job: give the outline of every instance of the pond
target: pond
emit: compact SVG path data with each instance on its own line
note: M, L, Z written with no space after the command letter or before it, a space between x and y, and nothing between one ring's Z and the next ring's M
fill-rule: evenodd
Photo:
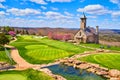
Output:
M89 72L85 70L80 69L76 69L71 66L69 66L61 64L57 64L57 65L48 66L47 68L51 70L53 74L57 74L62 76L68 80L106 80L106 79L93 73Z

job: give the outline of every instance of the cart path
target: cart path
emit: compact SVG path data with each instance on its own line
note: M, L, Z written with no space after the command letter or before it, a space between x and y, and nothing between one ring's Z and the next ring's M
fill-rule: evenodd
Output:
M16 48L13 46L5 45L5 47L7 47L11 49L11 56L13 60L17 63L16 65L16 69L24 69L31 68L36 65L31 64L26 61L20 56L18 51L17 48Z

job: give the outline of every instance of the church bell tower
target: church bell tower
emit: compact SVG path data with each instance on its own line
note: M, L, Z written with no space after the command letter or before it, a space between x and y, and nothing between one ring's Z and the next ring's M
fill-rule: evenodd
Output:
M87 19L84 13L83 12L83 16L79 19L81 19L81 24L80 29L83 29L83 31L86 27L86 19Z

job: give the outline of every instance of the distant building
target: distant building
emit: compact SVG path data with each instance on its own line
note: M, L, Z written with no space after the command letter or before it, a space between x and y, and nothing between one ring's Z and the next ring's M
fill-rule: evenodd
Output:
M83 12L83 17L80 18L81 20L80 30L78 31L74 37L75 42L79 44L80 43L99 43L99 28L97 25L95 30L94 28L88 26L87 28L86 25L86 19L87 19L84 13Z

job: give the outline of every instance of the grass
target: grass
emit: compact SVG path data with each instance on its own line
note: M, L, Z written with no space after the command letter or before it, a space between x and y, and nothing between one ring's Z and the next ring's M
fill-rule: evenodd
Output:
M0 80L55 80L53 78L49 76L42 72L30 69L22 71L10 71L0 72Z
M5 51L0 51L0 61L2 61L10 63L10 61L8 57L6 55Z
M101 46L105 49L112 50L120 51L120 47L114 46L107 47L109 46L107 45L96 44L90 43L85 43L87 44L81 43L80 45L93 48L100 48Z
M119 63L120 59L120 54L114 53L105 53L101 54L94 54L87 56L79 58L79 60L85 61L93 63L99 64L104 67L106 67L110 69L116 69L120 70L120 61Z
M12 63L6 54L3 46L0 46L0 61L2 62L6 62L11 64L15 64L14 60ZM10 51L7 47L8 52L10 52Z
M38 38L34 38L33 36L29 36L25 35L27 36L21 36L17 38L19 39L15 42L11 43L11 45L16 46L14 47L18 48L20 54L24 59L33 64L39 64L53 62L54 60L66 57L69 57L73 55L78 53L82 53L87 50L91 50L89 49L83 48L78 46L72 45L74 44L59 41L47 39L48 38L42 38L44 39Z

